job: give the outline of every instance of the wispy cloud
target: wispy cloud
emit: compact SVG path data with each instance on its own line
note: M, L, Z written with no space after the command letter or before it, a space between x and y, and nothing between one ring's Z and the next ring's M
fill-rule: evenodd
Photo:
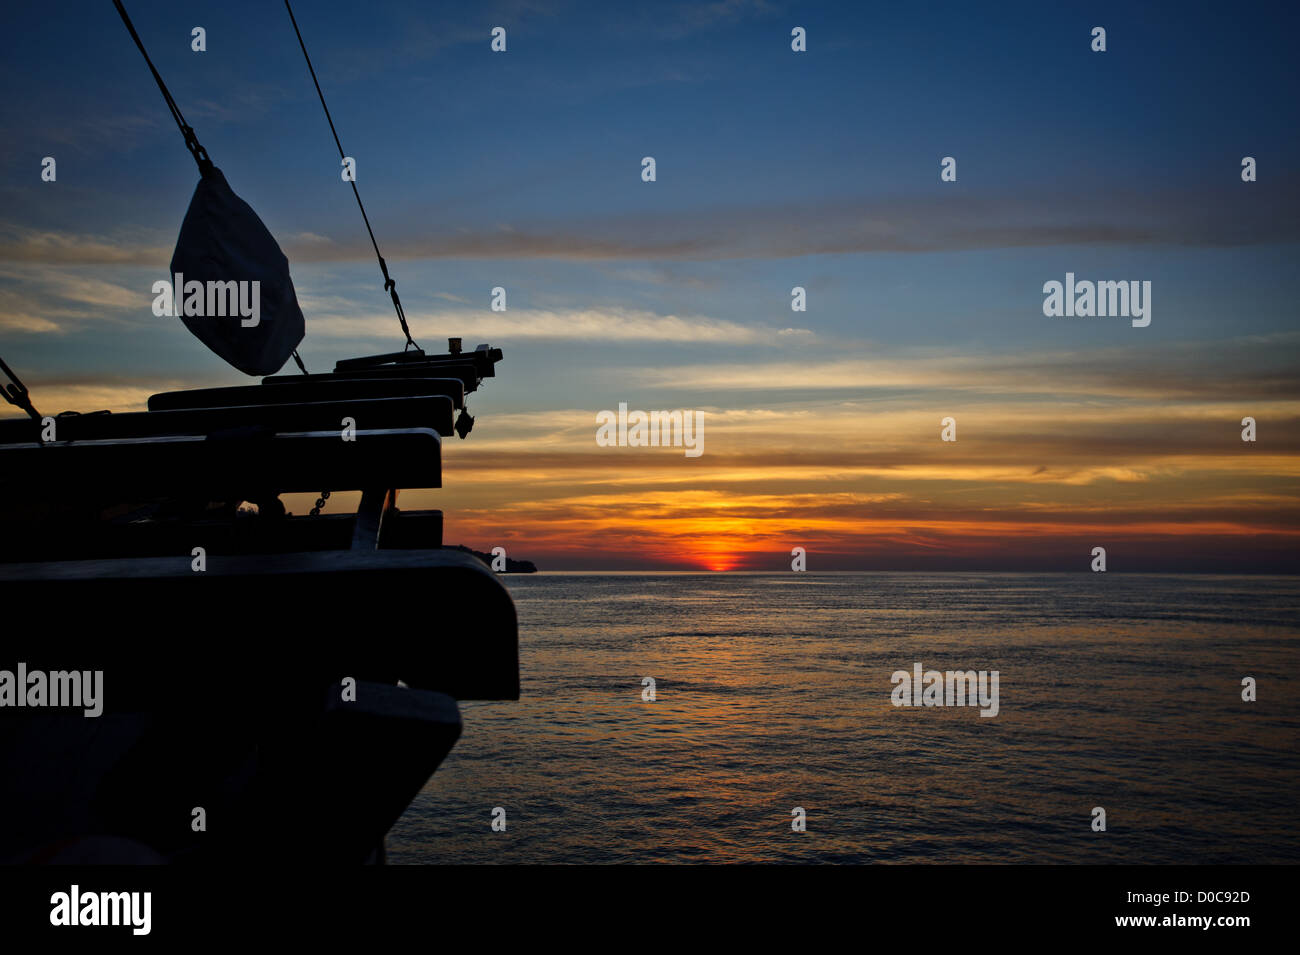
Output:
M5 223L0 226L0 262L41 265L135 265L156 267L171 261L172 247L142 241L138 230L123 231L115 236L29 228L13 223Z
M938 349L896 349L883 356L868 358L841 357L818 361L815 375L804 365L786 360L683 366L670 370L642 369L628 373L628 379L647 387L709 392L748 391L809 391L950 390L968 393L1132 397L1167 399L1263 399L1300 397L1300 378L1294 372L1300 361L1300 333L1293 332L1215 342L1184 342L1166 346L1156 367L1144 351L1125 348L1091 349L1084 355L1077 351L1002 353L987 355L952 355Z
M503 223L489 229L449 227L428 231L436 217L420 207L406 210L406 223L394 217L383 248L388 259L547 259L594 262L625 259L658 261L785 258L826 254L914 253L1084 245L1196 246L1217 247L1300 241L1300 187L1280 187L1269 204L1238 202L1230 193L1212 189L1132 195L1123 194L882 199L848 198L826 206L783 205L683 210L630 217L565 222ZM0 231L0 261L58 264L156 264L170 259L170 248L138 243L138 232L130 236L82 235L12 228ZM292 263L364 261L374 252L352 229L344 241L309 233L286 236L282 244Z
M117 112L88 111L78 116L75 122L66 122L66 114L62 114L60 122L49 122L47 117L38 115L36 127L24 129L24 136L49 146L67 146L82 154L92 154L108 148L121 150L154 135L161 126L157 112L143 109L130 112Z
M0 267L0 327L12 332L38 335L71 333L87 323L122 322L132 309L139 315L148 315L152 297L150 285L141 280L137 287L121 284L121 275L112 275L118 282L99 274L88 274L80 267Z
M148 397L159 392L194 387L194 383L171 377L161 377L145 380L106 376L97 378L47 377L39 375L24 375L24 382L29 388L33 402L43 414L57 414L68 409L84 413L92 411L133 412L146 410ZM11 416L18 416L16 409L4 404L0 409Z
M493 313L480 310L458 310L410 320L414 335L434 338L449 326L482 340L573 340L605 343L646 341L676 343L712 343L778 345L791 338L811 339L814 333L806 329L780 329L757 327L701 316L662 315L642 310L611 310L581 309L558 311L531 309L511 309L507 312ZM379 329L387 331L394 320L392 314L356 316L314 313L311 320L312 336L326 338L372 339Z
M643 32L671 39L681 39L703 31L714 30L739 23L753 17L771 16L778 12L779 6L769 0L710 0L706 2L691 2L682 3L660 3L641 8L642 18L639 29Z

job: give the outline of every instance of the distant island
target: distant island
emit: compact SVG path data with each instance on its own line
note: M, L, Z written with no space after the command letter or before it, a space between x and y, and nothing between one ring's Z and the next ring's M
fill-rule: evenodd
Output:
M537 573L537 568L533 562L525 560L516 560L507 556L505 573ZM484 553L462 545L452 545L445 548L457 550L474 556L491 568L493 557L490 553Z

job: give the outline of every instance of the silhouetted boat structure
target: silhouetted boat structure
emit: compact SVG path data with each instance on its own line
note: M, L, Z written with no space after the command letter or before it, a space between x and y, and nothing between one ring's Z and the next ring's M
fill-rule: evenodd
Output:
M0 669L24 663L27 671L103 671L103 716L37 708L1 709L0 861L377 861L387 832L450 750L462 729L456 701L519 699L517 625L511 596L480 559L442 545L442 511L398 509L399 490L441 488L442 440L473 426L464 399L494 373L503 352L485 345L463 354L454 338L446 354L424 354L408 335L406 351L340 361L329 374L269 375L256 385L156 393L143 413L62 414L56 418L54 440L17 379L6 392L30 417L0 421L0 478L4 510L0 549L0 591L9 648L24 644ZM281 494L360 491L356 513L290 515ZM381 256L386 282L406 331L404 315Z

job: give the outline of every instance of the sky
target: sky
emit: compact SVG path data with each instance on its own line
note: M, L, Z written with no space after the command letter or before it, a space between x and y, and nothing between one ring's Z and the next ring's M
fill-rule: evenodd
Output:
M506 551L546 569L785 570L801 546L811 570L1089 570L1093 547L1106 547L1109 571L1300 572L1300 363L1295 8L1281 4L1006 3L802 4L744 0L692 3L300 3L294 10L417 342L436 352L450 335L503 348L506 358L468 405L478 421L468 440L444 443L444 489L404 493L402 506L443 508L447 542ZM15 7L0 43L0 355L25 379L40 410L140 410L154 391L251 382L150 306L198 176L195 167L111 1ZM207 151L284 247L308 328L300 353L314 372L346 357L396 350L403 340L286 11L276 2L127 2L144 44ZM632 409L701 411L706 451L597 446L596 415L623 402ZM1043 284L1081 279L1151 281L1151 322L1044 316ZM1242 417L1257 419L1257 441L1241 441ZM506 288L507 311L490 310L493 287ZM957 420L957 441L940 440L942 418ZM956 181L940 181L942 158L956 158ZM1257 181L1241 181L1244 156L1256 159ZM793 287L806 289L807 311L791 310ZM192 27L205 28L207 50L191 50ZM490 50L496 26L506 29L506 52ZM656 181L641 180L644 156L655 157ZM791 50L793 28L806 30L807 51ZM57 161L55 182L40 179L45 156ZM1095 26L1106 29L1106 52L1091 50Z

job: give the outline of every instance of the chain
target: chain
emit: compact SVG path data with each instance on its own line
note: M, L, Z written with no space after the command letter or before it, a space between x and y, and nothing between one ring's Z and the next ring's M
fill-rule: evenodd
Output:
M310 516L318 516L326 504L331 495L331 491L322 491L315 502L315 505L310 512Z

